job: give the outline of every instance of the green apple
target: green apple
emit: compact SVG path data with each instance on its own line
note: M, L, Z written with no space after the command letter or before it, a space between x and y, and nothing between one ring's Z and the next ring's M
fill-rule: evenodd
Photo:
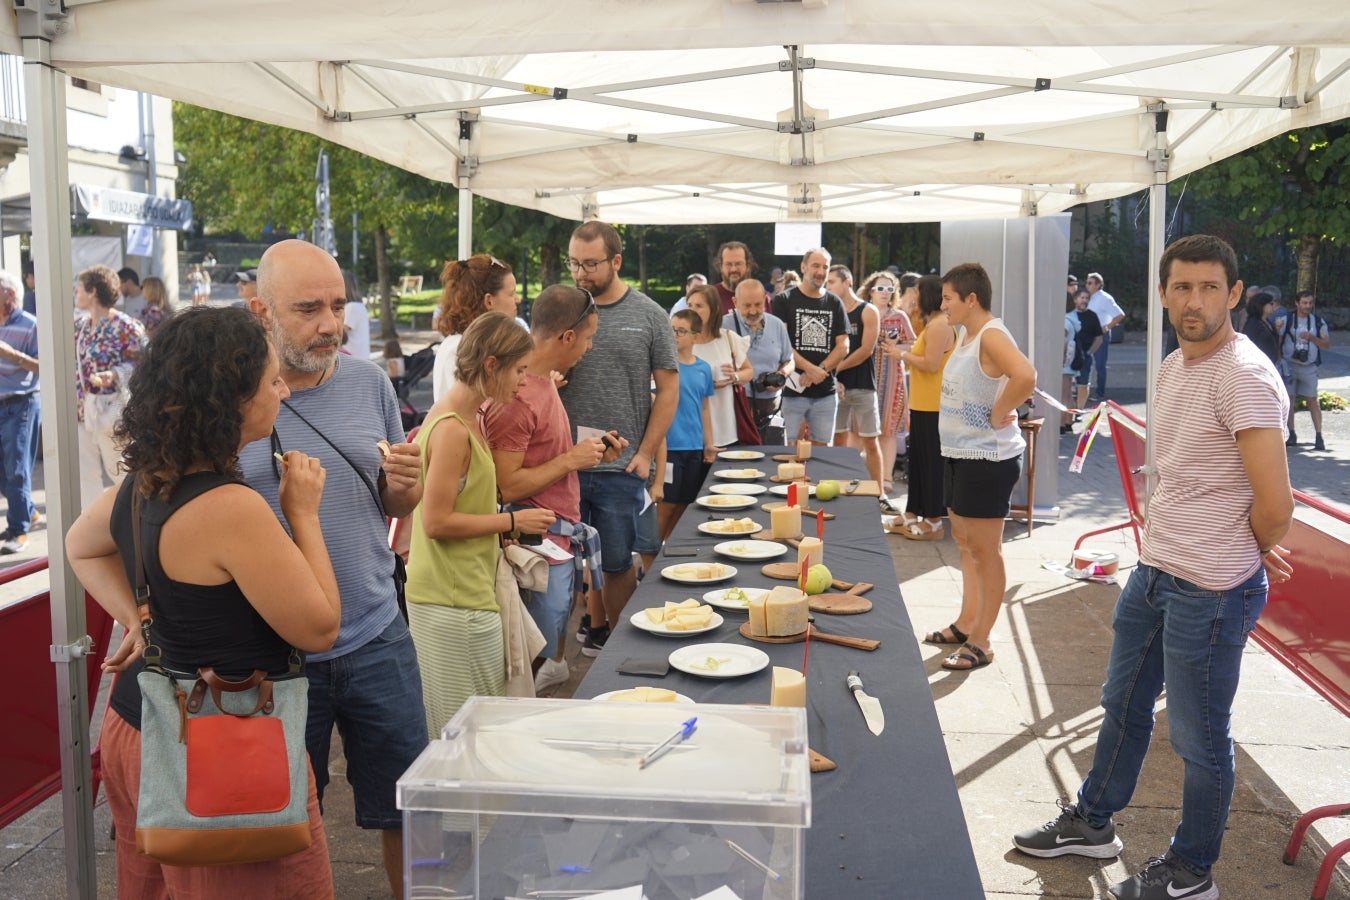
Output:
M840 486L836 480L821 480L817 485L815 495L817 499L824 501L828 501L837 497L840 493Z
M831 587L833 578L829 569L824 564L815 564L808 569L804 590L809 596L823 593Z

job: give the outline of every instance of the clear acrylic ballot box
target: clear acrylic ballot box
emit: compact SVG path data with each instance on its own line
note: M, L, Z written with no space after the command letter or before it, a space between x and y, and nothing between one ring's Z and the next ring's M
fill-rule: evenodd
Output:
M804 709L680 703L645 703L476 697L469 700L398 782L398 804L404 815L405 893L409 898L474 899L591 897L620 900L796 900L802 896L803 837L811 816L806 723ZM697 719L686 739L675 739L689 719Z

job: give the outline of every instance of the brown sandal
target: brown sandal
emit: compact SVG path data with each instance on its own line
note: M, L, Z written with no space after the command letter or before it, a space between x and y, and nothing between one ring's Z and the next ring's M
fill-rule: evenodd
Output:
M967 640L968 636L964 633L953 623L945 629L931 632L923 637L924 642L932 644L964 644ZM953 637L949 639L943 633L949 630Z
M993 661L995 651L991 650L987 652L968 642L964 642L959 649L942 661L942 667L950 670L965 671L987 666Z

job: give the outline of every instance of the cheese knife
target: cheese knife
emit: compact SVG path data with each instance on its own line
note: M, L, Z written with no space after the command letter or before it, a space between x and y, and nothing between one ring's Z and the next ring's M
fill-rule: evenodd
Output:
M869 695L864 691L862 681L857 671L850 671L847 677L846 683L857 701L869 730L875 735L881 734L884 728L884 713L879 700Z

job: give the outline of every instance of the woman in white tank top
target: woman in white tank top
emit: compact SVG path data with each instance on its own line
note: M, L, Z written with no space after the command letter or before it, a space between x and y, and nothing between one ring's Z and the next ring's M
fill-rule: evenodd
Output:
M958 330L956 344L944 368L939 414L939 430L944 471L944 495L954 536L960 551L963 584L961 612L951 626L924 636L928 643L960 645L942 664L945 668L961 670L983 667L993 660L990 634L999 612L1007 583L1000 544L1012 490L1019 479L1024 443L1014 410L1029 397L1036 384L1036 372L1001 322L991 315L992 284L981 265L968 262L955 267L942 278L943 311Z

